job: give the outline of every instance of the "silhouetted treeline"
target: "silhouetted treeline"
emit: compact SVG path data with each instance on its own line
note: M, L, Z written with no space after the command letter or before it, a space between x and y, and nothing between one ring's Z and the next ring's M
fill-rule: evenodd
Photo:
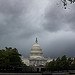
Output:
M46 64L45 68L47 69L45 70L52 71L59 71L63 70L61 71L65 70L69 71L67 70L75 70L75 58L70 58L72 57L67 58L65 54L64 57L63 55L60 59L59 57L56 59L52 59L54 60Z
M4 49L0 50L0 72L25 72L26 68L25 70L26 66L26 65L22 63L21 57L20 59L21 54L19 54L17 49L16 48L12 49L10 46L9 48L5 47L5 51Z

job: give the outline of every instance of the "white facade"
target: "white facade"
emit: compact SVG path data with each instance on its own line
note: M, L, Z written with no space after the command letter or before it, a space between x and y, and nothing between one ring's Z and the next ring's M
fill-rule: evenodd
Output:
M28 66L29 66L29 58L26 58L22 57L22 62Z
M43 66L48 62L52 61L52 59L48 58L44 58L43 55L42 48L41 50L39 43L38 45L37 37L35 42L36 43L32 46L30 54L30 58L26 58L22 57L22 61L28 66Z
M32 46L30 54L30 59L35 59L40 58L38 59L43 58L45 57L43 57L42 48L41 50L39 43L38 45L37 37L35 43L33 46Z

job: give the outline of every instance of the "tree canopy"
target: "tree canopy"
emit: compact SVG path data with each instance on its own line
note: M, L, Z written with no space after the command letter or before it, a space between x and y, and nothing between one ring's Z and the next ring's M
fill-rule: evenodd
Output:
M53 59L54 60L46 64L46 66L45 66L47 70L51 71L55 71L66 70L71 70L75 69L75 58L70 58L72 57L67 58L65 54L64 57L63 55L60 59L59 57L56 59L55 60Z
M17 70L21 68L20 72L22 69L22 68L26 66L26 65L23 64L20 56L22 55L20 54L19 54L17 49L15 48L12 49L11 47L7 48L9 47L5 47L5 49L0 50L0 72L3 72L1 71L5 72L4 71L7 72L13 71L11 72L17 72Z

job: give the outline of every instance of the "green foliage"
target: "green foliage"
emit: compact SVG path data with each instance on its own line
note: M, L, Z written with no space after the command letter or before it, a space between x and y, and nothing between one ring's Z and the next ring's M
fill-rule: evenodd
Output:
M5 50L1 49L3 50L0 50L0 71L2 71L6 70L6 71L10 70L14 70L16 73L16 70L19 68L23 68L27 66L23 64L21 58L20 59L21 54L19 54L17 49L16 48L12 49L11 47L7 48L9 47L5 47Z
M74 59L70 57L71 58L67 58L65 55L60 58L58 57L55 61L53 58L53 61L52 61L48 63L47 63L45 67L46 67L46 70L53 71L68 70L71 69L75 69L75 57Z
M75 71L75 57L72 63L71 69L74 69Z
M56 70L60 70L61 66L61 61L59 57L58 57L55 62L55 66L56 64L55 69Z
M68 65L67 63L67 59L65 55L63 57L62 55L61 62L61 69L64 69L62 70L67 69Z

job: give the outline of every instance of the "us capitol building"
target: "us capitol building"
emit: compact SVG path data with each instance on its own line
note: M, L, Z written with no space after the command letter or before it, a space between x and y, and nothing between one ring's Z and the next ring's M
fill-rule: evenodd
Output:
M22 60L24 63L25 64L28 66L34 66L38 67L41 66L45 66L46 63L52 61L54 59L48 58L44 58L42 50L40 47L40 45L38 43L37 37L34 45L33 45L31 49L30 56L31 57L27 58L22 57Z

